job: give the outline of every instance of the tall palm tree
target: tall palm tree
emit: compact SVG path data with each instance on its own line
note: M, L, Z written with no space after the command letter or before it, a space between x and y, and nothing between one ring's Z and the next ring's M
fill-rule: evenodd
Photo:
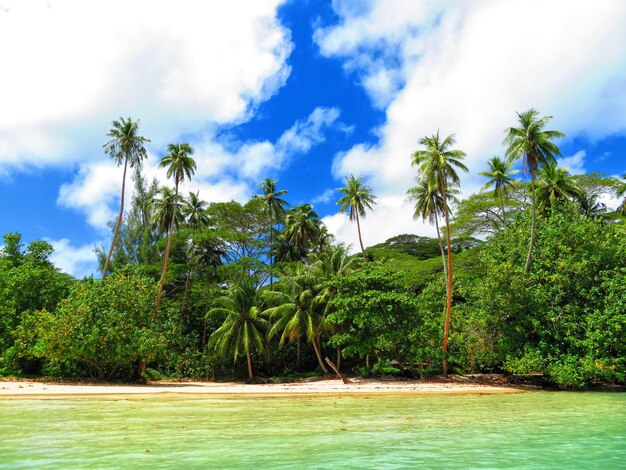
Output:
M356 221L360 246L363 254L364 248L362 240L359 216L364 218L366 214L366 209L372 210L376 202L376 196L372 194L369 186L361 183L362 177L355 178L352 174L350 177L346 177L346 186L338 189L343 195L336 204L341 206L339 212L344 213L349 212L349 221Z
M188 199L184 199L181 211L185 219L187 227L193 230L197 230L208 225L209 219L206 213L207 203L199 198L199 192L194 193L190 192ZM184 316L186 305L188 290L190 282L194 260L196 245L193 236L191 238L191 245L189 251L189 259L184 291L181 313L181 316Z
M585 198L585 192L580 188L576 182L565 168L559 168L555 162L548 162L540 168L536 191L536 200L538 207L545 212L549 212L554 205L560 202L572 200L581 203Z
M626 218L626 197L625 197L621 204L617 209L617 213L622 216ZM625 180L625 182L619 187L618 192L618 196L626 196L626 178L626 174L621 177Z
M467 168L462 162L465 156L463 151L450 148L457 143L453 134L441 139L438 132L434 135L421 138L418 142L425 148L415 151L412 155L412 165L417 166L421 178L432 182L438 186L443 203L443 209L446 227L447 257L448 264L447 268L447 291L446 314L444 326L443 351L442 367L444 376L447 376L447 348L452 299L452 278L453 278L449 213L449 197L448 193L450 186L457 186L461 183L457 173L457 169L467 172Z
M299 341L303 334L313 346L319 365L324 373L328 373L321 356L321 349L320 334L322 327L322 317L314 305L316 290L317 280L302 262L298 262L294 267L286 267L280 281L275 286L275 290L266 293L268 301L275 306L267 309L265 313L271 319L276 320L269 332L269 339L280 334L279 347L284 344L286 340L298 342L297 355L297 366L299 367L299 356L300 352Z
M270 261L270 289L273 285L273 268L274 260L272 252L274 247L273 242L273 235L274 225L284 217L285 209L288 204L289 203L280 197L287 194L287 190L276 190L277 183L276 179L265 178L259 189L264 193L261 195L256 195L255 197L264 201L268 219L268 227L270 247L269 259Z
M218 317L224 318L224 323L210 336L208 344L209 348L214 348L223 356L232 356L234 363L240 355L245 354L247 362L248 374L249 379L253 379L254 375L252 367L251 354L254 350L266 354L270 351L266 337L270 324L261 316L261 292L259 288L249 281L233 287L215 301L218 306L208 311L207 318Z
M512 163L503 160L494 155L488 163L489 167L489 171L485 171L478 173L482 176L489 178L489 180L481 189L481 191L494 187L493 195L494 199L499 198L501 206L501 212L503 220L505 220L505 213L504 198L506 195L508 189L514 185L515 179L511 176L519 173L519 170L511 170Z
M287 212L285 219L285 237L288 242L293 244L301 257L305 257L308 251L320 232L321 228L321 221L318 214L315 212L310 204L304 204L294 208Z
M441 196L437 182L432 179L424 179L416 178L417 185L407 190L407 199L415 202L415 210L413 216L415 220L420 218L425 221L435 224L438 242L442 259L444 278L447 278L447 271L446 260L439 223L439 217L444 215L444 202ZM456 197L460 192L459 190L449 186L447 190L447 195L449 200L456 201ZM449 207L447 211L451 212Z
M125 185L127 169L128 167L140 169L143 159L147 158L147 153L144 144L151 141L150 140L138 134L139 120L133 121L129 116L127 120L121 117L118 121L113 121L111 129L107 135L111 139L104 144L105 153L117 162L118 166L124 165L121 193L120 209L110 249L105 262L102 274L102 280L106 278L111 259L118 237L119 231L123 217L125 194Z
M556 161L556 156L561 156L560 149L551 141L557 138L561 138L565 136L562 132L554 130L544 130L552 116L539 117L539 112L532 108L524 113L517 113L519 127L508 127L504 143L508 145L505 155L510 163L522 157L524 171L530 173L531 181L531 196L532 208L531 233L528 252L525 265L525 272L529 272L536 235L536 207L535 181L538 174L540 165Z
M178 208L178 194L179 184L186 178L190 180L196 169L196 164L191 156L194 151L188 143L181 144L169 144L168 149L168 154L163 157L160 163L160 167L167 168L167 178L174 178L175 186L175 196L174 215L168 231L167 241L162 271L156 305L157 310L159 308L168 268L172 237L174 228L173 223L176 219L176 215Z

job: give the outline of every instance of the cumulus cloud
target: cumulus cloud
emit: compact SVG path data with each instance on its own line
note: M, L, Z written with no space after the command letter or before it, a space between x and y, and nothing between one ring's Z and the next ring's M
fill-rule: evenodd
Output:
M335 108L320 108L315 109L307 118L297 121L274 142L264 141L239 142L230 137L207 134L192 142L197 169L192 179L181 184L180 191L185 194L198 191L201 198L209 202L227 201L231 200L244 201L255 191L260 179L268 173L282 169L289 164L291 158L307 153L312 147L324 141L326 132L338 124L339 110ZM58 204L84 213L90 226L107 232L107 223L115 217L118 209L122 172L113 161L83 163L75 179L59 188ZM162 186L169 184L165 170L158 166L159 157L151 153L144 163L143 174L150 181L155 177ZM127 182L127 200L132 199L133 187L130 177Z
M574 155L563 158L559 163L559 165L565 168L572 174L585 174L584 162L586 155L586 150L582 150L575 153Z
M70 274L77 278L82 278L94 274L98 269L96 256L94 252L95 246L91 245L74 246L67 237L59 240L45 239L53 246L54 251L50 258L51 262L62 271Z
M365 3L352 0L337 0L332 5L339 18L338 25L317 28L314 37L323 55L342 58L348 71L359 75L374 104L385 107L386 121L378 131L381 140L375 145L358 144L335 157L333 168L336 177L352 174L365 176L377 195L397 197L411 185L415 170L410 167L410 155L418 146L418 138L439 131L443 134L457 133L458 147L465 151L470 172L462 181L466 193L482 186L477 173L484 168L489 156L502 153L503 128L516 124L515 113L535 106L542 113L556 116L549 125L571 136L583 134L592 139L626 130L626 60L626 28L626 3L618 0L595 2L571 2L564 0L547 0L537 9L520 0L432 1L416 2L409 0L374 0ZM410 206L400 205L386 213L386 225L403 224L411 218Z
M174 3L163 0L96 0L88 2L77 0L3 0L5 11L0 11L0 50L3 60L2 85L0 89L0 166L11 167L74 163L100 158L102 137L111 120L121 115L142 118L142 131L153 138L153 148L160 148L183 133L195 132L209 126L244 121L258 103L267 99L285 82L290 70L286 62L292 47L289 33L276 18L276 11L282 0L211 2L184 0Z

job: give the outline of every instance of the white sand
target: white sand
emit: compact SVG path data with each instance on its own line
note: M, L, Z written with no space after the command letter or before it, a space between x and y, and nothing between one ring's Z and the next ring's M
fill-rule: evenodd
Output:
M326 380L277 384L251 384L228 382L180 382L160 381L145 385L87 384L66 384L37 381L0 381L0 398L53 397L81 396L134 395L181 395L195 394L200 395L306 395L363 394L472 394L515 393L520 390L508 387L452 382L386 381L367 379L354 379L353 384L343 384L341 380Z

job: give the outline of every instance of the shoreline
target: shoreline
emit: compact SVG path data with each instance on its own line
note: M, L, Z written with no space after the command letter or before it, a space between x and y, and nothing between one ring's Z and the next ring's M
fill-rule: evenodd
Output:
M148 384L119 384L61 383L52 381L12 379L4 381L0 378L0 399L41 398L64 398L134 396L148 397L153 396L165 397L169 396L208 397L240 397L263 396L282 397L344 395L448 395L520 393L532 389L501 385L491 385L450 381L396 381L372 379L352 379L354 383L344 384L340 379L327 379L315 381L261 384L251 384L236 382L181 382L164 380L152 382Z

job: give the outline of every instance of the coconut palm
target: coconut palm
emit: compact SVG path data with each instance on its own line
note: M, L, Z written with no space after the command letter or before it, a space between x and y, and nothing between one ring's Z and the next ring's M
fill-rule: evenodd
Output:
M549 162L543 165L539 172L539 177L536 188L536 201L539 208L547 214L555 204L565 201L574 200L580 203L585 199L585 192L580 188L576 182L565 168L559 168L555 162Z
M175 207L180 203L180 196L177 196L173 188L166 187L162 187L152 201L151 205L152 211L152 223L158 234L166 234L172 225L177 229L183 222L183 215L179 212L175 211Z
M446 261L439 223L439 217L444 215L444 202L439 190L438 185L434 180L415 178L417 185L407 190L407 199L415 202L415 208L413 216L415 220L420 218L425 221L435 224L440 251L442 259L444 278L447 278L447 270ZM456 196L461 192L449 185L447 192L449 200L456 202ZM447 211L451 212L449 207Z
M465 156L464 152L451 148L456 142L454 134L441 139L438 132L434 135L421 138L419 142L425 149L415 151L412 155L412 165L417 166L419 175L425 180L437 185L443 204L443 210L446 228L447 256L447 291L446 314L444 326L443 351L443 374L447 377L447 348L452 298L452 279L453 275L452 266L449 212L449 187L460 185L460 179L457 173L457 169L467 172L467 168L462 162Z
M208 216L206 215L207 203L199 198L199 192L194 193L190 192L188 199L183 200L181 211L185 219L187 226L193 230L196 230L207 226L209 222ZM181 316L184 315L186 305L187 297L194 261L194 257L196 246L191 236L191 245L189 249L189 265L186 278L182 305Z
M346 177L346 186L337 190L344 195L335 203L340 206L340 212L343 213L349 212L349 221L356 221L360 246L363 254L364 248L362 240L359 216L364 218L366 214L366 209L372 210L376 202L376 196L372 194L369 186L361 183L362 177L355 178L352 174L350 177Z
M121 190L120 209L114 232L112 243L104 264L102 275L103 280L106 278L111 259L118 237L119 231L123 217L125 194L125 185L127 169L129 166L138 170L141 166L143 159L147 158L147 153L144 144L151 141L150 140L138 134L139 120L133 121L129 116L128 120L121 117L118 121L113 121L111 129L107 135L111 139L104 144L105 153L115 160L118 166L124 165Z
M532 208L531 233L528 252L525 264L525 272L529 272L536 235L536 206L535 181L539 171L540 164L545 164L556 161L556 156L561 156L560 149L551 141L557 138L561 138L565 136L562 132L553 130L544 130L552 116L539 117L539 113L534 108L522 113L517 113L519 127L508 127L504 143L508 145L505 154L509 162L514 162L521 157L524 171L530 173L531 181L531 196Z
M512 163L503 160L494 155L488 163L489 167L489 171L485 171L478 173L481 175L489 178L489 180L481 189L481 191L489 189L493 186L494 190L493 195L494 199L499 198L501 206L501 212L503 220L505 220L505 212L504 199L508 189L514 185L515 179L511 176L519 173L519 170L511 170Z
M311 246L316 239L321 229L321 221L318 214L315 212L310 204L304 204L294 208L287 212L285 219L285 238L289 243L293 245L301 258L305 257Z
M224 323L209 337L208 348L214 348L221 356L232 356L235 363L241 354L246 356L249 380L254 378L251 357L251 352L257 351L266 355L270 349L266 337L269 327L268 321L261 316L261 290L251 282L247 281L231 288L222 296L215 300L215 304L219 306L211 309L207 314L207 318L215 317L224 318Z
M625 197L621 204L617 209L617 213L622 216L626 218L626 197ZM618 190L618 194L621 198L621 196L626 196L626 178L626 174L622 176L622 177L625 181L619 188Z
M584 197L579 200L581 215L586 218L594 218L603 216L607 211L607 206L603 203L599 201L599 195L595 193L591 192L585 192Z
M270 289L273 284L273 268L274 260L272 252L274 247L273 240L273 228L276 223L284 217L285 213L285 209L288 204L281 196L287 195L287 190L276 190L277 180L275 179L266 178L260 186L260 188L263 194L254 196L257 198L263 200L268 218L268 227L270 250L269 256L270 264Z
M286 341L297 342L297 365L299 369L300 359L300 337L304 335L313 346L320 367L324 373L328 373L321 356L321 348L320 335L323 323L321 314L315 307L314 303L315 299L317 280L302 262L298 262L292 267L288 267L283 271L280 282L275 285L276 290L266 293L269 302L275 306L267 309L265 312L272 320L276 320L269 332L269 339L280 334L279 347L283 345Z
M163 157L160 163L160 167L167 168L167 178L174 178L175 186L175 197L174 214L172 221L176 221L176 214L178 210L178 194L179 184L186 178L190 180L196 169L196 164L191 156L194 151L188 143L182 144L169 144L168 149L168 154ZM168 267L172 238L174 227L172 222L168 230L167 242L164 257L163 267L159 285L159 289L157 297L156 308L158 311L160 304Z

